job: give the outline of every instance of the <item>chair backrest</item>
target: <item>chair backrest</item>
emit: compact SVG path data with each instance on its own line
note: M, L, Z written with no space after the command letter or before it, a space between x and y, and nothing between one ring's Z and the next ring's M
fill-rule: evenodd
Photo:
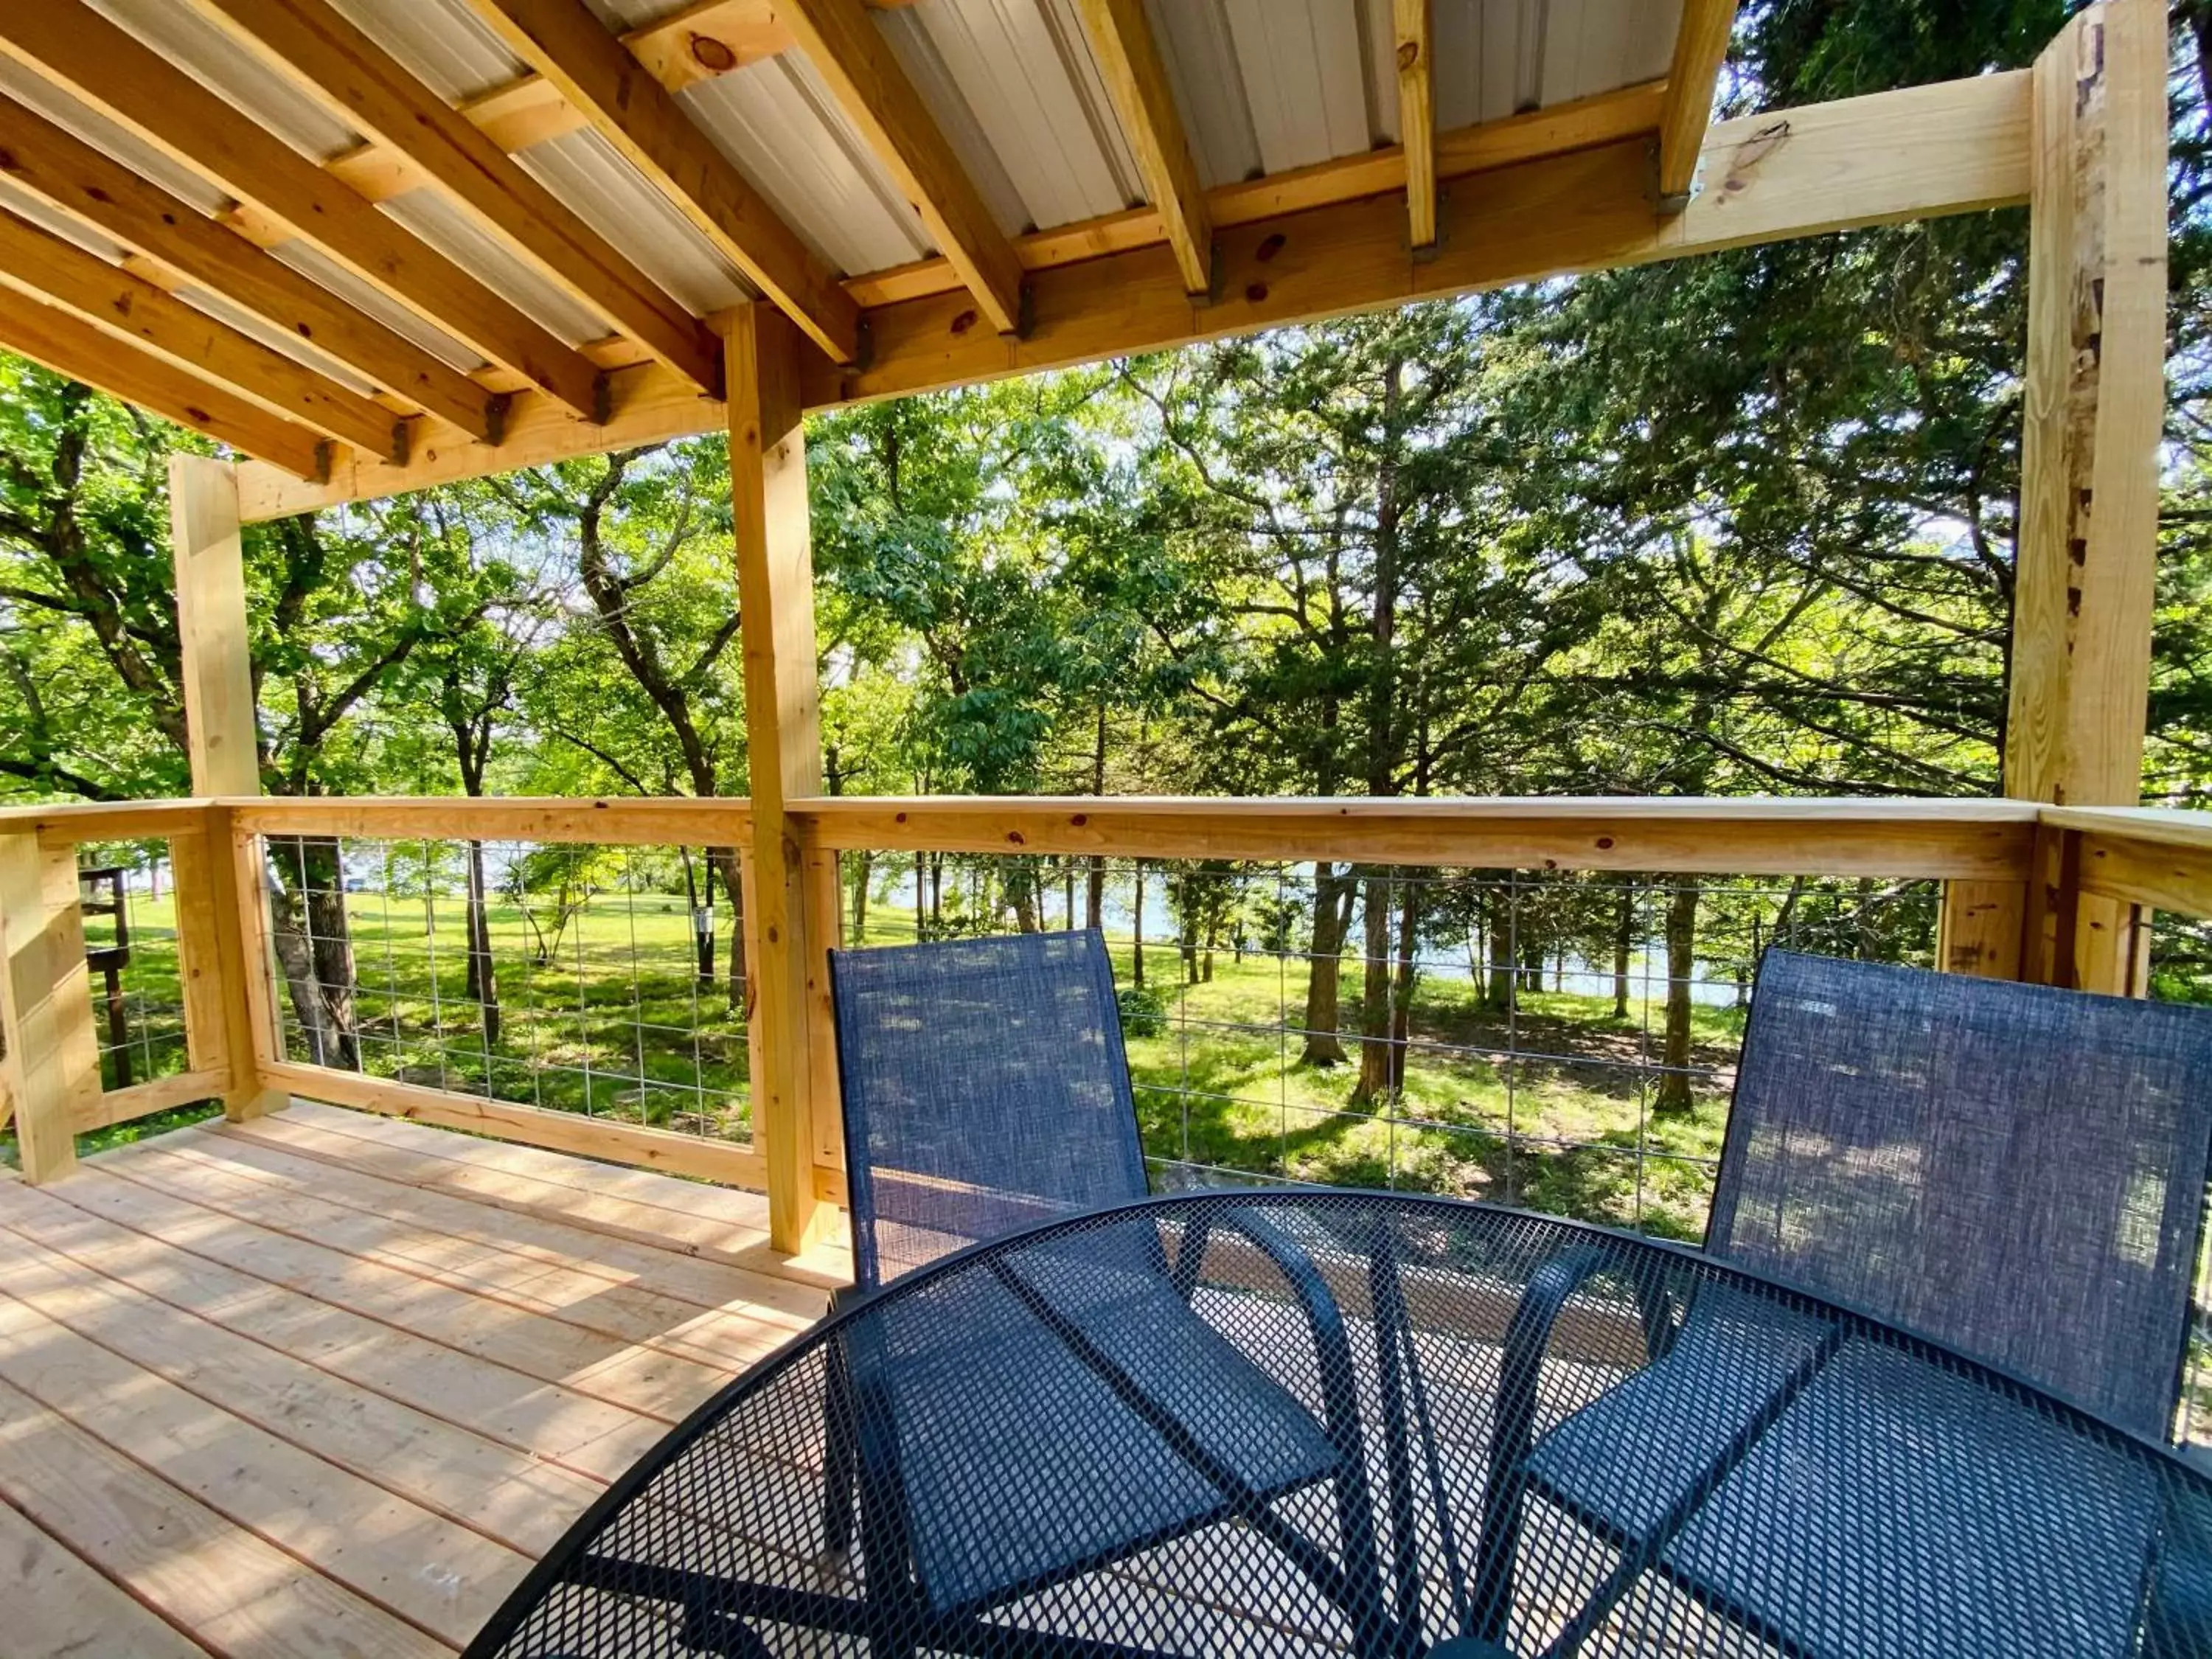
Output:
M869 1289L953 1249L1056 1216L1146 1196L1146 1179L1108 954L1101 933L1088 930L831 952L831 971L857 1284Z
M2179 1387L2212 1138L2212 1012L2199 1009L1769 950L1755 984L1707 1242L1712 1253L1848 1302L2000 1365L2141 1432L2167 1439Z

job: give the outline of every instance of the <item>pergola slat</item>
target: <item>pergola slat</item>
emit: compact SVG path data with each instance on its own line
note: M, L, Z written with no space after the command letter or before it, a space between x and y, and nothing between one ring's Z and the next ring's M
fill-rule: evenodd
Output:
M0 210L0 283L76 313L258 404L386 460L404 461L405 424L396 414L150 284L33 224Z
M1662 212L1678 212L1686 205L1714 104L1718 76L1725 58L1738 7L1738 0L1685 0L1667 85L1666 102L1660 129L1658 200Z
M1410 245L1417 250L1433 246L1437 235L1437 176L1435 137L1431 0L1394 0L1393 13L1401 145L1404 152Z
M591 416L600 406L599 372L593 363L289 146L78 0L43 0L40 5L0 9L0 50L60 84L160 150L268 215L495 362L505 364L579 414Z
M1079 0L1079 10L1108 91L1134 155L1150 200L1192 295L1210 293L1212 260L1212 228L1206 198L1162 59L1140 0Z
M993 331L1006 335L1019 333L1023 322L1021 263L889 46L858 0L787 0L783 14L799 43L858 129L898 182L939 248L959 275Z
M319 432L285 420L58 307L17 294L0 306L0 345L65 375L202 433L301 479L317 482L327 475L331 445Z
M313 343L367 377L479 440L495 443L507 400L355 308L242 238L10 98L0 97L0 149L9 158L5 176L58 208Z
M805 246L769 204L684 113L671 95L580 0L471 0L471 9L516 54L532 64L590 124L685 213L688 219L825 351L842 363L860 357L859 308L829 264Z
M343 118L402 153L477 217L532 258L545 274L703 391L719 387L719 346L705 326L475 127L323 0L191 0L199 8L326 102Z

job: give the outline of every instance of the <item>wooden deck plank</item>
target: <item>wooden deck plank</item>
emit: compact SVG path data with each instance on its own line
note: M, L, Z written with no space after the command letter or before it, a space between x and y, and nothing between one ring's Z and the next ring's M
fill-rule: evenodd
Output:
M351 1255L328 1245L191 1202L96 1166L82 1170L71 1184L70 1200L196 1253L237 1266L325 1302L420 1334L661 1421L672 1424L727 1376L655 1351L642 1351L599 1333L449 1288L416 1273Z
M485 1439L456 1425L348 1384L324 1371L112 1281L94 1281L20 1231L0 1228L7 1294L106 1352L162 1377L191 1395L458 1526L532 1557L543 1553L602 1490L602 1483Z
M429 1161L411 1152L282 1121L288 1114L239 1125L211 1125L192 1148L204 1157L228 1158L291 1184L304 1184L336 1201L413 1220L457 1237L494 1238L508 1249L566 1263L617 1282L635 1283L707 1310L738 1304L781 1313L790 1329L803 1329L820 1317L828 1298L812 1286L761 1272L630 1240L527 1211L501 1211L413 1177L412 1167Z
M665 1424L356 1313L172 1245L64 1202L72 1183L57 1192L0 1184L0 1222L68 1260L87 1274L125 1285L374 1392L600 1480L612 1480L665 1433Z
M322 1243L459 1291L551 1318L629 1346L656 1350L678 1362L732 1372L773 1351L793 1333L789 1328L703 1310L569 1268L335 1202L319 1194L251 1176L183 1145L172 1149L144 1142L106 1164L108 1171L277 1231Z
M83 1659L105 1653L127 1653L136 1659L208 1659L207 1650L193 1643L9 1505L0 1502L0 1607L6 1607L8 1651L18 1659Z
M562 1181L550 1180L527 1166L537 1157L556 1157L522 1147L534 1158L503 1167L474 1149L500 1145L387 1119L369 1121L410 1135L405 1143L368 1133L362 1124L337 1127L327 1118L313 1118L307 1125L373 1145L379 1142L434 1163L414 1165L410 1177L415 1184L436 1187L495 1207L562 1218L575 1226L737 1267L763 1267L772 1265L764 1225L757 1228L719 1216L702 1215L673 1203L643 1204L633 1198ZM295 1100L294 1106L271 1120L270 1139L286 1134L283 1123L307 1107L312 1112L340 1114L344 1120L368 1116ZM375 1159L348 1146L342 1160L366 1168L377 1168ZM700 1187L701 1192L730 1194L731 1189ZM438 1136L428 1148L415 1136ZM448 1155L469 1148L466 1157ZM438 1144L450 1138L452 1149Z
M0 1379L0 1495L35 1524L174 1622L191 1631L211 1652L237 1659L422 1659L453 1651L450 1645L404 1623L214 1510L22 1391ZM135 1651L112 1639L102 1653Z

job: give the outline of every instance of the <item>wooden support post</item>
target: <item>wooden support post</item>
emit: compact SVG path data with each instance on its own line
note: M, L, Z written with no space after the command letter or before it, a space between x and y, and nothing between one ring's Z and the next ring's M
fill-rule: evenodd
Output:
M70 1174L76 1165L75 1121L97 1109L101 1083L74 848L66 844L43 847L34 832L0 834L0 1038L4 1038L4 1093L12 1097L22 1173L35 1184Z
M755 1133L766 1163L772 1249L792 1255L806 1249L824 1218L814 1193L817 1119L836 1117L832 1052L816 1039L826 993L826 952L835 925L816 914L818 897L785 803L820 793L819 695L816 658L808 503L799 379L800 336L787 319L765 304L742 308L731 317L725 356L734 537L741 614L751 802L751 887L746 896L753 1005L751 1080Z
M2105 0L2075 16L2038 59L2033 72L2029 301L2021 512L2004 784L2007 794L2059 805L2135 805L2140 799L2157 550L2158 448L2163 425L2166 281L2167 16L2157 0ZM2082 893L2063 876L2063 842L2041 848L2025 906L2024 976L2117 994L2145 990L2148 915L2119 901Z
M234 471L228 463L179 453L170 459L170 507L189 754L194 793L204 797L243 797L260 794L258 731L252 678L238 494ZM186 962L215 964L223 1011L222 1042L233 1083L225 1097L226 1115L235 1121L259 1115L286 1104L286 1095L261 1084L259 1066L276 1058L270 1035L252 1018L252 1000L264 949L257 870L236 856L227 811L210 814L199 857L185 854L179 840L178 914ZM186 896L186 881L205 887L205 900ZM191 938L194 919L204 921L205 931Z

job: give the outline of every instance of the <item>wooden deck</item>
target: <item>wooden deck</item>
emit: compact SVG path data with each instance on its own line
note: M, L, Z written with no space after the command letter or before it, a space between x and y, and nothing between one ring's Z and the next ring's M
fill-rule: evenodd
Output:
M43 1189L0 1179L0 1649L9 1656L422 1656L457 1650L593 1497L698 1401L821 1315L840 1257L779 1267L767 1256L764 1199L303 1103L264 1121L184 1130L92 1158L77 1174Z

